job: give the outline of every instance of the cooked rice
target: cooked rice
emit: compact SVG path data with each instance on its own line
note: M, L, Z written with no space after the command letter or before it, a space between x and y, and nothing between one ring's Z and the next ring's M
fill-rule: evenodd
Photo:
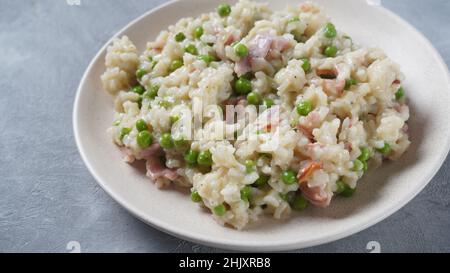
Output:
M251 222L257 221L261 214L273 215L276 219L287 217L293 208L300 209L303 200L324 208L343 188L351 193L368 167L375 168L385 159L396 159L405 152L409 145L407 125L409 110L401 93L403 77L398 66L379 49L358 47L345 33L338 31L336 37L328 38L325 34L330 21L321 8L311 3L304 3L273 13L268 5L242 0L232 7L230 15L222 17L216 12L201 15L195 18L184 18L160 33L154 42L149 42L145 51L141 55L128 37L116 38L107 50L105 72L101 77L104 89L116 97L114 125L109 130L112 140L125 152L125 161L147 160L148 175L160 188L174 183L190 188L202 198L200 204L210 209L214 218L220 223L241 229ZM275 106L261 113L247 102L246 97L237 95L234 86L236 78L250 71L252 91L262 97L274 100ZM161 153L158 144L143 148L137 141L138 129L135 124L140 119L145 120L156 144L162 135L169 132L174 139L184 138L184 145L166 149ZM208 168L186 164L185 155L189 151L211 151L213 165ZM249 115L227 124L224 119L225 104L240 105ZM298 174L296 183L284 183L282 173L290 170ZM236 43L247 45L249 57L238 57L235 50ZM305 101L312 104L311 112L301 116L296 106ZM325 56L325 48L332 45L338 52L332 57ZM174 60L182 60L184 65L173 71L169 70ZM212 55L215 60L208 64L196 55ZM195 55L185 52L184 48L192 43L197 51ZM146 91L143 95L132 91L135 84L144 87ZM200 38L194 37L195 28L202 26L204 31ZM366 161L361 157L362 149L370 152L370 159ZM251 191L251 199L242 198L242 189ZM248 171L244 163L250 159L256 166ZM303 70L304 58L309 60L312 69ZM187 38L180 42L174 38L180 32ZM146 72L139 78L135 75L138 68ZM156 98L148 94L159 86ZM268 180L266 184L257 186L265 176ZM216 211L219 205L226 210L222 213ZM175 115L179 117L178 122L170 119Z

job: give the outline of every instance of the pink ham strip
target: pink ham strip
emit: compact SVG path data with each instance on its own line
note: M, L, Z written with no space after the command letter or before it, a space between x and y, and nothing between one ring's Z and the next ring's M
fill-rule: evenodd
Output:
M242 58L237 62L236 63L234 69L235 72L238 76L239 77L251 71L250 57L245 57L247 58Z
M263 35L258 35L260 34L256 35L254 39L250 42L249 51L250 56L254 58L265 58L267 55L271 47L273 38L271 36Z
M290 48L290 43L286 38L282 37L276 37L265 35L258 34L250 41L249 46L249 56L245 58L241 58L235 65L235 72L239 77L251 71L252 69L252 62L263 59L268 55L271 50L276 50L281 52L289 48Z
M332 195L325 191L325 185L323 186L310 187L307 181L312 175L315 171L323 168L322 162L311 162L300 170L297 176L297 178L300 184L300 189L304 197L311 203L316 206L321 207L327 207L330 203Z
M147 172L147 176L153 180L155 180L159 178L165 178L170 180L173 181L177 180L179 176L176 170L174 169L170 169L165 166L164 165L159 157L150 157L149 159L148 157L146 164Z
M141 151L140 155L142 158L146 158L158 156L162 156L164 153L163 149L162 148L158 143L155 143L150 146L150 147L146 149Z
M327 193L323 187L315 186L317 187L309 187L308 183L301 183L300 185L300 189L303 195L309 202L318 207L324 208L328 206L330 206L329 205L331 201L331 194Z
M352 144L353 143L347 142L344 143L344 148L350 152L352 152L353 149Z
M323 87L325 92L331 95L339 96L342 95L343 91L345 87L345 80L341 79L337 78L339 79L333 80L328 79L324 80L324 82Z
M297 129L306 137L312 142L314 141L314 137L312 133L309 129L302 125L297 125Z
M291 45L287 39L283 37L278 37L274 39L273 38L272 45L272 49L276 50L280 52L284 51L290 48L291 46Z
M141 154L142 157L147 159L146 165L147 171L147 176L154 180L160 178L164 178L168 179L172 181L177 180L179 176L176 169L171 169L166 167L162 161L160 157L164 155L164 151L158 143L154 143L148 148L142 151Z
M307 182L307 181L312 175L315 171L323 168L323 164L320 162L311 162L303 168L298 172L297 178L299 182L300 183Z
M228 34L228 35L224 42L224 45L229 45L231 44L238 39L239 39L239 37L235 37L235 35L233 34Z

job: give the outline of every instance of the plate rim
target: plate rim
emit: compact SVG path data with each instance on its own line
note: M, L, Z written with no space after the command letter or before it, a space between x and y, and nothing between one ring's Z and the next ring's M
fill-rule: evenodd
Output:
M339 240L357 233L370 227L384 220L402 208L420 193L431 181L442 166L450 150L450 137L447 137L446 145L438 160L439 164L436 164L424 181L424 183L409 195L398 202L388 210L378 212L376 217L366 221L349 225L344 231L321 237L317 239L304 240L300 242L284 241L278 241L274 244L270 242L261 242L256 243L237 241L219 238L200 233L184 232L182 228L178 228L158 219L145 214L138 208L132 205L115 193L101 177L90 163L88 153L82 145L81 136L79 129L79 112L81 92L90 73L95 64L114 38L120 36L135 24L151 14L183 0L172 0L153 8L132 20L112 36L99 50L92 59L84 72L77 89L73 106L72 119L74 137L78 151L85 165L96 181L107 194L135 217L147 224L160 231L188 241L208 246L222 249L244 251L283 251L306 248L324 244ZM380 5L373 7L380 9L384 14L411 31L421 39L424 44L434 56L442 70L446 72L447 92L450 92L450 74L449 69L438 50L432 44L421 32L401 17L392 11Z

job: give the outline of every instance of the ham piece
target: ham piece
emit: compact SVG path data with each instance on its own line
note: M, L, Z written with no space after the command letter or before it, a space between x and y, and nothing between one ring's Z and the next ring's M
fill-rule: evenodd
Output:
M165 178L173 181L178 180L179 176L176 169L171 169L166 167L162 160L162 156L164 155L164 151L161 146L157 142L141 152L141 156L147 160L146 165L147 172L147 176L153 180L160 178Z

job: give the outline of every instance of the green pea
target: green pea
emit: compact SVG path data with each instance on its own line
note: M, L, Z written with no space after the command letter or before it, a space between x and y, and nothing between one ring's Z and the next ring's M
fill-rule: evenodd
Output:
M336 186L337 188L335 192L336 194L340 194L344 191L347 186L347 184L346 184L341 180L339 180L336 182Z
M160 137L159 142L161 146L162 147L166 149L170 149L174 147L174 145L172 137L170 133L165 133Z
M241 189L240 194L241 192L241 199L248 202L250 199L252 194L252 190L251 187L247 186L245 186L245 187Z
M148 71L144 69L138 69L136 73L136 77L139 79L140 79L145 75L149 72Z
M136 127L140 133L142 131L148 130L148 126L145 120L141 119L139 119L136 123Z
M341 193L341 195L348 198L352 196L353 196L354 192L355 194L356 188L352 188L346 184L345 188L344 189Z
M172 105L171 102L170 102L166 100L162 100L158 102L158 105L164 108L168 108Z
M213 163L212 156L211 152L208 149L207 151L203 151L199 153L198 157L197 162L200 166L204 166L207 167L212 166Z
M198 203L202 201L202 198L197 191L193 191L191 194L191 200L196 203Z
M149 89L144 95L144 97L145 97L149 99L154 99L158 94L159 88L160 90L160 85L152 85Z
M363 171L366 172L368 171L368 162L367 161L363 161Z
M384 155L388 155L391 151L391 148L390 143L389 145L386 141L383 148L377 149L377 151Z
M336 37L337 33L335 26L331 23L328 23L325 27L325 37L329 38L333 38Z
M247 173L251 173L255 171L255 162L252 160L246 160L245 163L246 171Z
M351 197L354 193L356 190L357 189L352 189L349 185L345 183L341 180L338 180L336 183L337 188L335 192L336 194L341 195L345 197Z
M215 58L213 56L207 55L200 55L198 58L198 59L203 61L207 64L209 65L211 62L215 61Z
M262 175L261 174L257 180L256 180L254 184L259 187L263 186L267 184L270 178L271 177L263 174Z
M188 141L183 138L184 137L178 137L180 138L176 138L173 140L175 148L179 148L184 147L188 144Z
M224 216L226 213L226 209L224 205L222 204L219 205L213 208L214 214L216 214L218 216Z
M179 59L175 59L177 60L173 60L169 68L170 71L172 72L182 67L183 65L183 60Z
M324 55L328 57L335 57L337 53L337 51L338 51L336 46L332 45L328 46L324 49Z
M236 81L235 86L235 91L239 94L247 94L251 92L252 90L252 86L251 81L243 77L241 77Z
M362 162L358 159L356 159L353 163L353 171L359 171L363 170L364 167L363 162Z
M301 61L303 62L302 67L302 69L306 72L304 73L308 73L311 69L311 65L310 60L306 58L302 58Z
M237 45L234 48L236 55L240 57L245 57L247 56L249 52L247 46L241 43Z
M173 124L175 124L180 118L180 116L178 115L173 115L168 119L170 119L170 123Z
M120 138L122 141L124 137L129 134L132 130L131 128L122 128L120 134Z
M196 29L195 27L194 33L194 37L198 39L200 39L203 34L204 34L204 30L203 27L197 27Z
M144 149L151 145L153 141L153 137L151 133L149 131L145 130L146 131L139 132L136 139L139 146L140 147L143 149Z
M143 108L142 107L143 96L142 95L140 96L139 97L137 101L139 109Z
M175 37L176 42L181 42L185 40L186 39L186 35L185 37L184 33L180 32L176 34Z
M190 44L188 45L186 45L184 49L185 51L185 52L189 53L193 55L197 55L198 53L198 51L196 47L194 46L196 45Z
M280 197L285 201L289 203L292 203L294 200L296 196L296 193L294 192L289 192L285 194L280 193Z
M251 80L254 76L252 72L249 72L241 76L243 78L249 80Z
M303 196L296 196L292 203L292 208L299 211L303 210L307 208L308 202Z
M296 22L300 21L300 18L297 16L295 16L293 17L288 20L288 23Z
M189 150L185 155L185 160L188 164L193 165L197 164L198 156L199 156L199 152L194 150Z
M138 94L141 95L142 95L145 91L144 87L140 86L136 86L132 88L132 90L133 92Z
M357 81L355 79L351 78L346 80L344 89L347 90L353 85L356 85L357 83Z
M265 98L263 101L263 107L264 105L267 109L272 107L275 104L273 100L269 98Z
M295 172L291 170L288 170L283 172L281 177L283 182L287 185L291 185L296 183L297 181Z
M399 100L404 97L405 93L403 87L400 87L396 93L395 92L395 96L396 100Z
M297 113L302 116L306 116L313 110L313 106L311 102L309 101L302 101L297 104L296 109Z
M152 144L153 140L153 137L149 131L145 130L146 131L141 131L137 136L137 142L140 147L144 149L148 147Z
M364 162L370 159L371 155L370 149L366 147L362 147L361 150L361 155L357 158L361 161Z
M228 16L231 12L231 6L227 4L222 4L218 6L217 10L218 14L222 17L224 17Z
M250 92L247 96L247 100L249 104L254 105L259 105L261 100L261 95L260 97L259 93L254 92Z

